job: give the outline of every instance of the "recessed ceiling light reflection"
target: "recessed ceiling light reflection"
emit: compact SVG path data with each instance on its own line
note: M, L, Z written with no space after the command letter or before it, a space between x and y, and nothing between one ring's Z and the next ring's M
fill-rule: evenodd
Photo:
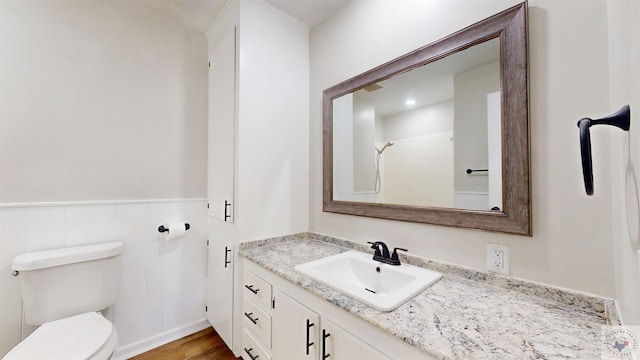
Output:
M413 99L409 99L405 101L405 105L410 106L415 104L417 102Z

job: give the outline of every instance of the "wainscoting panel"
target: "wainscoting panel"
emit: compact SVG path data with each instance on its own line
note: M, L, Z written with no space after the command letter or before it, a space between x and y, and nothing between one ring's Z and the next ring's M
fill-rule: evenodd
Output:
M87 203L26 204L0 205L0 319L0 358L24 337L33 331L34 327L26 326L21 330L22 305L17 279L11 276L11 262L16 255L26 252L113 241L124 241L122 286L120 296L113 310L113 321L119 333L119 345L115 358L129 357L208 326L205 317L205 303L207 267L207 203L205 199L178 199L174 200L129 201ZM187 222L192 226L183 239L167 242L157 229L159 225L171 222Z

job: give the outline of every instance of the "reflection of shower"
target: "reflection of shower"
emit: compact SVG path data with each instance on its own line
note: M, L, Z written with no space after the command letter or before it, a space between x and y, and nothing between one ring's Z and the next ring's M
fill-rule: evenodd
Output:
M379 168L380 164L380 158L382 154L386 148L394 145L393 141L388 141L388 142L384 144L384 146L380 149L374 146L375 150L377 151L376 160L376 169L375 190L376 193L379 193L381 187L380 170Z

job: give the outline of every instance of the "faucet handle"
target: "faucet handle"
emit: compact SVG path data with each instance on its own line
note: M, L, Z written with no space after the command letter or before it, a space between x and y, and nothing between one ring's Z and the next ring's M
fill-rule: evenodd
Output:
M367 243L372 245L371 248L376 250L374 256L376 256L381 257L382 255L380 251L379 242L367 242Z
M398 247L394 248L391 258L393 260L399 260L398 254L397 251L399 251L397 250L406 252L409 250L402 248L396 248Z

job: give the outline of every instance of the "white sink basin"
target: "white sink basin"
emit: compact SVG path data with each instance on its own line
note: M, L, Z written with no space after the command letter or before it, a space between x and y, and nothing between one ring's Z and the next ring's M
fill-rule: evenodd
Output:
M356 299L380 311L392 311L430 286L443 277L441 273L408 264L397 266L385 264L372 260L372 255L356 251L350 251L298 265L293 269L297 272L307 276L318 282Z

